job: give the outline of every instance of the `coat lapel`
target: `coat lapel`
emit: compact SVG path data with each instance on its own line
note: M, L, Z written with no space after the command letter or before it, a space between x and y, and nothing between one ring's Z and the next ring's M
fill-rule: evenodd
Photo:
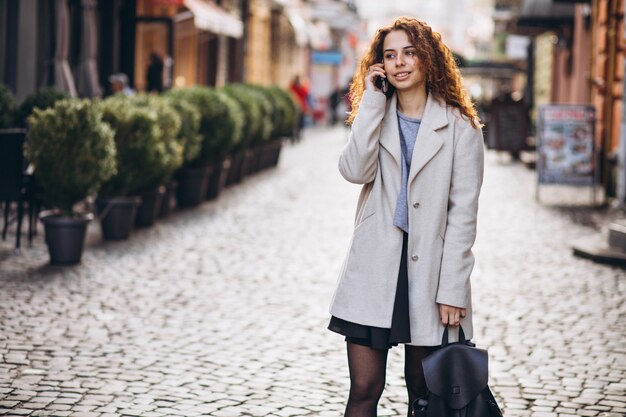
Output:
M399 129L396 110L397 99L395 94L387 101L387 106L386 113L383 119L383 124L380 137L380 143L393 157L397 164L399 170L401 166L401 151L399 135Z
M446 107L438 100L434 98L432 94L429 94L427 100L423 118L417 137L412 157L408 181L410 183L421 169L430 161L439 150L443 144L443 140L440 135L436 131L448 125ZM400 135L397 114L397 98L395 94L388 101L380 137L380 143L393 157L400 170L402 158L400 142Z
M409 185L421 170L435 155L439 151L443 144L443 140L437 130L448 125L447 113L445 105L442 105L440 101L434 98L432 94L429 94L422 119L422 123L419 129L411 161L411 165L408 180ZM396 118L396 129L398 129L397 124Z

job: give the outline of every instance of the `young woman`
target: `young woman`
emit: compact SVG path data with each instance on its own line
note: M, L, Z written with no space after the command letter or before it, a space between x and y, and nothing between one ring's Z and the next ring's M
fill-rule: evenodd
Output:
M339 170L347 181L363 185L358 202L353 236L330 308L331 317L329 329L346 337L351 386L345 417L375 417L377 404L384 388L388 348L405 343L405 376L410 404L427 393L420 361L440 344L445 325L462 326L468 339L472 337L470 276L474 263L472 248L475 239L478 201L483 175L483 139L476 110L462 87L460 74L451 52L443 43L440 36L421 20L400 17L392 25L379 29L362 59L351 87L352 112L348 121L352 123L351 135L340 157Z

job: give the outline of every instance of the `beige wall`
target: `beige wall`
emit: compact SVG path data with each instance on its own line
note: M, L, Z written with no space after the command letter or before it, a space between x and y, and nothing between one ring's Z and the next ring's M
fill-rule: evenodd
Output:
M246 71L246 82L258 84L271 84L272 80L271 75L271 29L270 25L271 19L271 9L268 1L260 0L253 0L250 5L250 15L248 23L248 37L247 54L245 59Z
M551 103L552 99L552 92L553 80L552 72L554 56L554 45L556 41L555 35L551 33L545 33L536 37L535 42L535 58L536 60L534 70L534 106L532 110L532 117L535 122L538 118L538 110L540 106Z
M250 18L248 24L248 37L247 54L245 59L246 71L246 82L265 85L274 84L287 87L295 75L307 76L309 63L309 50L307 46L297 45L294 30L285 12L279 9L272 10L272 6L268 0L252 0L250 7Z

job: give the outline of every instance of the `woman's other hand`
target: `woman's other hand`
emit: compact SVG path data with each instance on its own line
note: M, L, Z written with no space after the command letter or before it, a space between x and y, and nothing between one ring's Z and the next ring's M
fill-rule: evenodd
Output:
M466 309L442 304L438 304L440 318L443 325L449 325L454 327L459 326L461 318L464 318L466 315Z

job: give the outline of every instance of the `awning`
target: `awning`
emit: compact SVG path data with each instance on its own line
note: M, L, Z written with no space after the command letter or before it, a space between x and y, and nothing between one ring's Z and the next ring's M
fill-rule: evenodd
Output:
M557 3L552 0L524 0L517 22L517 27L528 27L551 28L555 28L568 23L573 23L575 11L575 4L571 3Z
M241 20L233 16L212 1L198 0L184 0L184 5L193 13L195 26L199 29L204 30L218 34L236 38L241 38L243 35L243 24Z
M288 11L287 16L291 25L294 29L296 44L302 46L310 45L312 49L321 50L328 50L332 45L332 38L330 28L326 22L319 20L313 22L310 20L305 18L301 10L293 9Z
M313 49L320 50L326 50L330 48L333 43L330 29L327 23L322 21L317 21L315 22L307 22L307 32L310 40L310 44Z
M66 0L55 0L55 29L56 31L54 55L51 63L52 67L52 71L51 78L47 79L45 84L53 87L61 91L68 92L72 97L76 97L77 93L73 76L68 60L70 41L70 18L68 4Z
M295 38L297 45L302 47L307 45L309 41L307 23L300 13L296 11L290 10L287 14L290 23L294 30Z
M76 71L76 87L78 92L81 97L99 97L103 94L99 82L98 71L96 58L98 41L97 36L96 11L97 4L95 0L82 0L82 20L81 24L82 28L80 59Z

